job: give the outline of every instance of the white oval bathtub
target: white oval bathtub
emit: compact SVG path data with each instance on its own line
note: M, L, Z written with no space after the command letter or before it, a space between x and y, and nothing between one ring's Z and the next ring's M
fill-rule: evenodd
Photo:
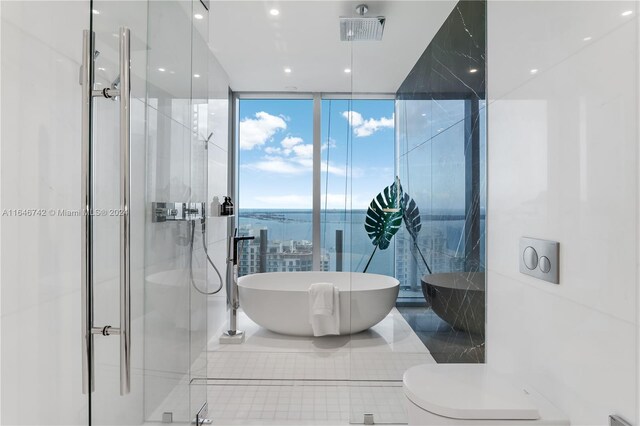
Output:
M262 327L277 333L300 336L313 336L309 318L308 288L312 283L323 282L333 283L339 289L340 311L340 335L353 334L366 330L384 319L394 306L399 292L399 281L392 277L377 274L341 272L273 272L248 275L238 278L238 286L240 305L249 318Z

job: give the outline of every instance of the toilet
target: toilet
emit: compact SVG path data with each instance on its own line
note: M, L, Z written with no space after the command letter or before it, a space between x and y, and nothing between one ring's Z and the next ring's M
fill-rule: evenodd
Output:
M405 372L403 378L403 387L407 408L409 425L471 425L475 426L570 425L568 419L546 399L532 390L512 383L508 378L490 369L484 364L427 364L412 367Z

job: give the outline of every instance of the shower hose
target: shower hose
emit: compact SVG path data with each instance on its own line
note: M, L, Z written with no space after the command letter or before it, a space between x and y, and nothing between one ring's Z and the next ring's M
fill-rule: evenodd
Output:
M202 241L204 252L209 263L215 271L219 279L219 285L217 289L210 292L201 290L196 284L193 275L193 254L195 230L195 221L191 221L190 255L189 263L190 275L191 283L195 290L204 295L212 295L216 294L221 291L223 285L223 281L222 276L210 257L206 245L206 235L205 222L203 221L201 222L202 228Z

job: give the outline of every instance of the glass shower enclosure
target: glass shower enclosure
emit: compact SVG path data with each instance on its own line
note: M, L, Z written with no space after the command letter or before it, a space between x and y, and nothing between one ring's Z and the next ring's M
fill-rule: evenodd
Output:
M121 2L94 0L91 4L90 28L84 32L81 77L83 92L83 216L82 220L83 292L83 389L89 398L89 424L138 424L167 421L189 423L206 417L206 387L193 384L206 376L207 297L198 291L207 289L203 242L206 219L207 176L206 155L207 119L202 107L208 104L208 10L201 1Z

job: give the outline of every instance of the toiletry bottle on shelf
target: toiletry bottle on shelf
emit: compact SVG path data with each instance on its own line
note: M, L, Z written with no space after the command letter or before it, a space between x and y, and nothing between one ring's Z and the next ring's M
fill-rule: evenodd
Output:
M232 216L234 213L234 206L231 200L231 197L227 196L224 197L224 202L222 203L221 214L221 215L226 216Z
M220 201L218 196L214 196L212 201L210 205L210 213L212 217L222 216L222 210Z

